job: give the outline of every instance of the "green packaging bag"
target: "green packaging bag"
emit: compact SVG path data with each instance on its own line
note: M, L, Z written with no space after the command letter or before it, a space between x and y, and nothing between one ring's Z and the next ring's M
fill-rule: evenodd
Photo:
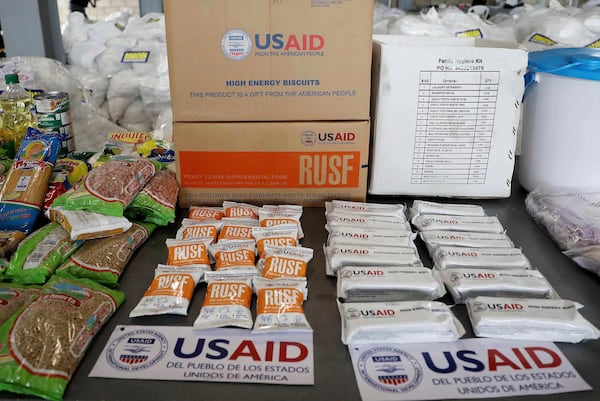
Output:
M94 336L124 301L124 293L106 288L90 280L74 278L63 272L57 272L43 287L38 297L14 314L0 328L0 389L16 393L31 395L55 401L60 401L71 378L78 366Z
M126 232L108 237L88 240L67 259L57 270L65 271L76 277L87 278L108 286L116 286L121 275L135 251L148 239L156 226L153 224L132 222L132 226Z
M11 259L5 273L6 277L20 283L33 284L43 284L55 271L57 267L77 249L83 244L83 241L72 241L68 232L55 222L51 222L43 226L24 239L19 245Z
M175 212L179 188L176 180L175 173L169 170L162 170L155 175L148 183L141 192L139 192L125 211L125 216L137 220L145 221L159 225L164 226L175 221Z

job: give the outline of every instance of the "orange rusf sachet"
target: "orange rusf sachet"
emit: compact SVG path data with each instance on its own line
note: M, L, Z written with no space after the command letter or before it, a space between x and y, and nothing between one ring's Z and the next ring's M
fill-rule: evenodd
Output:
M299 238L303 238L304 235L301 226L300 220L302 213L302 209L298 210L286 209L283 208L279 209L272 208L272 209L261 208L259 211L259 226L264 227L270 227L280 225L297 225L299 230Z
M252 227L258 226L258 220L254 219L244 219L224 218L222 227L218 237L218 241L241 240L254 240L252 233Z
M210 254L215 261L215 270L218 271L224 269L232 270L245 269L256 269L256 253L254 240L246 240L242 241L226 241L210 245L208 249Z
M231 326L246 328L252 328L252 317L250 308L252 297L252 285L251 278L247 276L225 276L214 275L206 279L208 284L204 301L199 315L192 326L201 329Z
M228 201L224 201L222 207L223 205L224 215L225 217L240 218L250 218L258 220L258 215L259 207L251 204Z
M176 267L164 265L158 265L155 271L155 275L153 280L140 301L134 309L130 313L129 317L135 317L149 315L171 314L186 315L196 285L201 278L202 273L196 270L184 267Z
M301 278L306 277L308 262L313 258L313 249L299 246L286 246L282 247L265 244L264 249L265 255L260 264L262 271L262 277L272 279L284 277L290 277Z
M190 239L210 237L216 242L220 230L223 224L222 220L213 220L197 221L192 219L184 218L181 223L181 225L176 234L176 239Z
M278 246L298 246L298 227L294 225L279 225L281 226L265 227L253 227L252 232L254 238L257 246L259 257L264 258L264 246L267 244Z
M173 266L187 266L191 265L203 270L210 270L210 259L208 251L208 246L211 242L211 238L203 238L199 239L187 240L167 239L166 244L168 248L167 264Z
M312 330L304 314L303 303L307 296L306 279L282 279L270 280L263 278L257 277L252 281L257 295L257 315L254 326L254 331L291 330Z
M206 220L221 220L224 216L224 212L222 207L198 206L190 206L188 216L189 219L201 221Z

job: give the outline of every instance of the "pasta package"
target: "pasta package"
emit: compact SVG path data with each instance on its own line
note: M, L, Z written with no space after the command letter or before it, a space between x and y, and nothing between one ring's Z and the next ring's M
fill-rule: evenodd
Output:
M61 144L60 137L53 135L45 135L30 127L28 133L23 140L0 193L0 229L7 230L18 230L27 233L31 232L39 215L53 167L57 159Z
M85 353L94 336L114 313L124 300L124 293L104 287L90 280L77 279L57 272L41 290L39 296L14 314L0 328L0 357L3 362L0 366L0 390L30 395L56 401L60 401L69 382Z
M135 197L129 206L125 210L125 215L129 218L164 226L175 221L175 212L179 188L176 179L174 172L165 169L158 172L148 183Z
M125 209L156 173L160 168L160 163L152 160L134 157L122 157L112 159L95 168L79 183L75 187L59 197L53 202L52 206L61 206L66 209L75 210L85 210L113 216L122 216Z
M155 228L154 224L139 222L133 222L131 228L121 234L87 241L68 258L58 269L67 272L76 277L91 279L102 284L110 286L116 285L120 277L134 253L149 237Z

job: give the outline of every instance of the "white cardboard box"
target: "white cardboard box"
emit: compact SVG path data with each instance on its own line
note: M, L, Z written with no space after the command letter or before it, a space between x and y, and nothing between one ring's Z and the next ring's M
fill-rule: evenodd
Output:
M376 195L399 195L490 198L510 196L518 127L527 61L526 51L511 44L472 38L440 38L388 35L374 35L373 57L372 110L373 141L368 193Z

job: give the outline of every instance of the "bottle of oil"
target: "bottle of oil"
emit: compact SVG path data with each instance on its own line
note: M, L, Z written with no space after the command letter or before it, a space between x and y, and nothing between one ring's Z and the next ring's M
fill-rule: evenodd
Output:
M35 127L35 120L31 109L32 105L32 99L30 94L21 87L17 74L5 74L6 89L0 95L0 109L2 121L0 125L0 139L2 142L0 149L0 156L5 156L10 158L14 157L26 133L28 127Z

